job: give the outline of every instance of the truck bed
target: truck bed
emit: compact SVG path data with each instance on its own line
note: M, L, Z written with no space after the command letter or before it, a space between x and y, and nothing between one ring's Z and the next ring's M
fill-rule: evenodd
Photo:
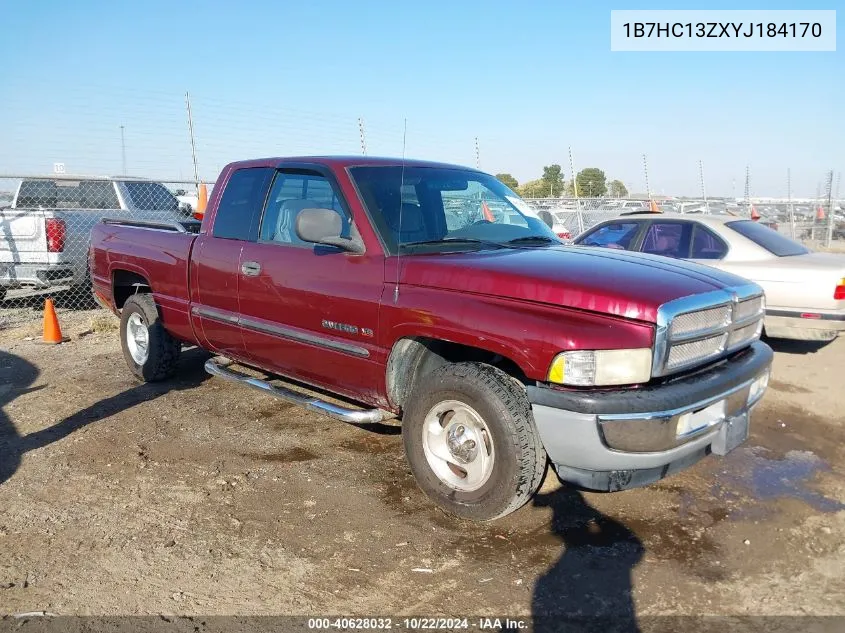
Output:
M173 335L192 343L196 342L190 322L189 315L190 294L188 277L189 271L188 265L199 222L148 222L137 220L108 220L94 225L91 235L90 265L93 289L100 299L120 301L121 292L130 294L134 292L133 279L124 273L115 277L114 270L130 271L150 281L152 292L161 311L161 318Z

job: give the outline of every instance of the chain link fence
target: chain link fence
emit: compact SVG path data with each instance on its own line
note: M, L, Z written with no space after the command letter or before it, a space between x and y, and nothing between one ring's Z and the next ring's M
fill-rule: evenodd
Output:
M87 264L91 227L103 217L165 221L178 221L191 217L197 206L197 183L184 180L161 180L126 177L96 177L64 175L42 176L0 175L0 329L41 318L45 297L51 297L60 311L79 312L97 309L91 295ZM650 211L655 204L661 212L690 213L729 213L746 219L753 213L746 205L729 200L673 199L640 200L628 198L546 198L525 200L535 210L551 214L556 234L571 239L600 222L629 212ZM813 201L790 203L752 203L760 222L814 248L831 247L835 250L845 250L845 221L842 201ZM206 182L210 197L213 183Z
M126 177L34 176L0 175L0 329L42 317L44 298L52 298L58 310L78 312L97 309L92 297L87 263L91 228L102 218L138 219L161 221L176 221L190 218L196 207L198 199L196 182L180 180L158 180ZM210 192L212 183L206 183Z

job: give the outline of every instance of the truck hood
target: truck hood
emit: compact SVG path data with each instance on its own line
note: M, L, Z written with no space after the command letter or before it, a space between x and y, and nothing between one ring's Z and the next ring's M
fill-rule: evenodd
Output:
M563 246L444 254L419 254L402 258L402 283L469 294L481 294L542 303L613 315L655 323L660 305L677 298L748 284L745 278L699 264L655 256L593 247Z

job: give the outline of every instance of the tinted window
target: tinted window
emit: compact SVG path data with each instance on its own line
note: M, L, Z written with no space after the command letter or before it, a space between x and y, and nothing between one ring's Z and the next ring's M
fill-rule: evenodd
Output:
M217 210L212 233L214 237L229 239L249 240L254 234L252 228L263 204L270 177L274 171L269 168L246 168L235 171L230 177L226 184Z
M645 253L677 258L686 258L690 250L690 239L693 226L689 223L656 223L651 225L646 233L640 250Z
M691 259L721 259L727 254L727 248L723 241L707 229L700 225L694 227Z
M259 236L262 241L267 241L312 247L314 245L301 241L295 233L295 223L299 212L307 208L324 208L336 210L343 218L342 236L349 237L350 222L330 181L320 174L304 173L278 172L275 177L265 209L261 225Z
M39 206L67 209L119 209L119 204L113 182L86 180L79 181L61 180L54 181L48 180L24 180L21 185L17 203L18 207Z
M18 208L45 206L43 207L56 207L58 199L56 184L52 181L42 180L25 180L21 182L16 203Z
M628 249L637 233L639 228L639 223L630 222L628 223L613 223L602 226L590 233L578 242L582 245L591 246L595 246L618 249Z
M178 201L175 197L166 187L159 183L151 182L124 182L123 185L128 196L130 206L135 209L161 211L178 211Z
M120 207L113 183L102 181L84 181L79 183L77 200L79 208L84 209L119 209ZM67 188L61 186L61 183L57 183L60 199L61 200L64 194L69 194L69 191L63 191ZM68 195L69 201L73 196Z
M742 220L728 223L726 225L773 254L780 257L806 254L810 252L806 247L757 222L749 220Z

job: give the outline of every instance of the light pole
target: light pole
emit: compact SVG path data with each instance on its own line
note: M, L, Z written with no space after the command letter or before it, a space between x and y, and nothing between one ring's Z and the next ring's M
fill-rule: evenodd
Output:
M126 150L125 145L124 126L120 124L121 137L122 159L122 174L123 176L127 175L126 170Z

